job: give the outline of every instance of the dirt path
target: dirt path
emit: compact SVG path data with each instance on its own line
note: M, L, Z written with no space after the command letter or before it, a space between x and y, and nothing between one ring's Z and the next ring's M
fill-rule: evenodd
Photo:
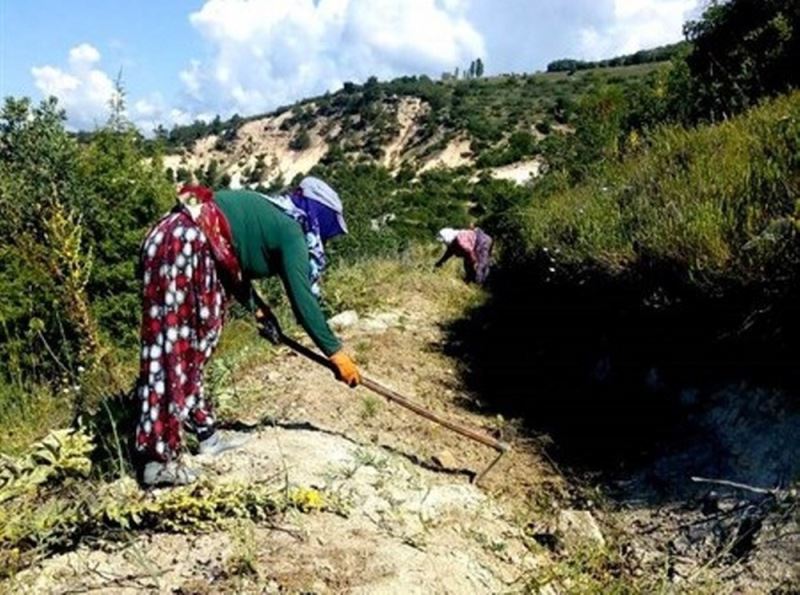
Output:
M339 512L294 513L280 519L279 526L233 524L230 530L199 536L166 534L138 535L123 545L99 545L54 557L18 577L20 591L34 593L97 592L101 593L172 592L212 592L256 589L257 584L272 592L435 593L499 592L510 588L519 578L535 570L541 561L525 545L520 528L491 497L461 479L427 470L400 455L310 426L288 425L254 430L247 445L239 451L227 453L216 459L194 456L190 464L201 468L212 481L276 482L291 488L313 488L338 505ZM246 558L249 571L242 577L237 569Z
M238 432L251 437L245 447L215 459L197 456L189 459L211 482L273 482L277 489L289 487L312 488L337 505L337 512L290 513L276 523L281 527L237 521L231 528L204 535L132 534L125 543L83 544L78 550L52 557L19 575L13 587L18 592L43 593L99 592L106 593L162 592L201 593L227 591L389 593L481 593L513 591L548 564L548 554L525 536L525 523L511 504L515 496L537 484L552 490L558 481L528 448L518 448L489 477L484 490L469 483L469 476L492 459L493 453L369 395L364 389L351 390L334 381L326 370L318 369L288 352L279 354L271 364L251 369L235 391L240 422ZM461 407L470 404L470 396L461 394L453 362L440 353L439 310L430 303L405 301L405 307L365 318L341 332L364 365L364 370L434 409L492 433L502 424Z
M463 424L515 443L517 447L504 458L483 484L484 491L500 498L515 498L534 489L552 491L560 488L562 480L544 461L535 444L515 435L514 426L501 419L475 412L480 406L475 396L464 391L459 379L456 362L443 354L442 312L432 303L419 298L403 307L364 316L355 324L340 331L366 374L437 412ZM242 390L251 394L250 403L244 408L251 423L266 418L289 422L307 423L396 452L424 466L435 467L442 454L448 462L446 472L467 482L471 474L484 468L497 455L493 450L459 436L382 399L364 389L351 390L334 381L330 372L286 350L270 365L253 369Z

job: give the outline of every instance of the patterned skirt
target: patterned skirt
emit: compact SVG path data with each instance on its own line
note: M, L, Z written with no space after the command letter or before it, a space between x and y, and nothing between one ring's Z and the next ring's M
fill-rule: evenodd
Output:
M214 433L214 416L211 404L205 397L203 387L203 369L218 343L223 324L225 296L208 239L186 212L176 210L159 221L147 236L142 248L141 267L143 278L143 307L141 337L141 367L137 389L139 416L135 439L137 449L148 459L162 461L174 460L180 453L182 426L196 433L201 440Z
M484 284L488 277L491 266L491 260L493 241L491 237L480 229L476 229L476 236L474 250L474 281L479 284Z

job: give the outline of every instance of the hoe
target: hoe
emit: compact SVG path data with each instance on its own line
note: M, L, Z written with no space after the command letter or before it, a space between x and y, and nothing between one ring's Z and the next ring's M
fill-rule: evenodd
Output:
M510 449L510 445L478 431L464 426L447 419L425 408L419 404L369 378L362 377L361 385L388 400L414 412L419 415L462 436L492 448L498 453L488 466L479 473L473 476L472 482L478 484ZM280 339L282 343L297 353L331 370L331 364L325 357L281 333Z

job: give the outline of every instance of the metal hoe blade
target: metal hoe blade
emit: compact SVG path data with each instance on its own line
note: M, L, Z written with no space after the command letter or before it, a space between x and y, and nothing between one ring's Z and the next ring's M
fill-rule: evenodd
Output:
M486 468L474 477L471 481L476 485L480 485L480 483L483 479L492 469L500 460L510 450L510 446L505 443L501 443L506 447L499 451L497 455L489 464Z

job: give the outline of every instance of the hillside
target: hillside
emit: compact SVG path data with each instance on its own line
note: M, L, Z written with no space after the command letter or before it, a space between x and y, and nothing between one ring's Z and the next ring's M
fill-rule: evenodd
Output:
M607 59L595 61L587 61L568 58L561 59L550 62L547 67L547 72L574 72L574 71L609 67L634 65L668 61L683 53L688 53L691 45L685 41L638 51L634 53L617 56Z
M689 46L670 61L608 70L597 63L582 71L462 80L415 77L356 85L257 117L201 122L146 139L126 119L122 99L105 127L79 138L67 131L59 102L8 98L0 114L0 395L0 592L295 593L794 593L800 591L800 406L797 362L800 340L800 71L793 67L800 43L800 10L793 0L713 2L699 20L685 24ZM442 415L507 442L512 448L478 487L468 482L494 453L383 400L363 386L350 390L323 368L261 338L251 313L231 301L220 343L202 373L222 433L250 439L243 448L210 459L189 436L179 457L203 472L194 486L147 490L135 482L142 462L131 449L139 404L133 387L163 352L140 349L140 244L153 223L175 205L175 177L218 187L236 183L276 191L308 168L340 192L350 233L329 243L321 304L323 314L364 373ZM496 239L493 268L486 286L465 283L461 263L432 266L445 248L433 242L439 227L478 225ZM256 281L287 335L308 342L279 278ZM154 388L147 409L171 412Z
M465 80L447 79L435 82L426 77L406 77L383 83L373 79L362 85L348 83L337 93L306 100L266 115L176 128L165 138L168 154L163 163L179 179L196 178L231 186L282 185L317 164L345 161L378 164L393 172L405 169L422 172L436 167L455 168L464 166L491 172L495 177L521 183L540 173L542 146L547 136L571 133L577 101L582 94L610 83L631 87L657 75L663 64L656 64L597 69L591 72L514 75Z

